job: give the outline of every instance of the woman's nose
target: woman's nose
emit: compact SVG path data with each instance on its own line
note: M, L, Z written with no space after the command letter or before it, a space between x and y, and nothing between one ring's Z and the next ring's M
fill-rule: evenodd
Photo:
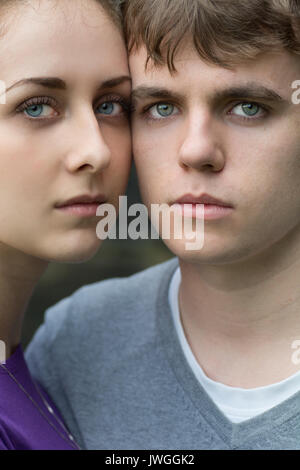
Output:
M72 144L66 153L65 160L65 164L69 172L86 171L90 173L96 173L104 170L109 166L111 159L111 150L106 141L103 132L95 115L86 115L81 117L81 119L76 122L74 117L73 124L70 129L71 135L71 140Z

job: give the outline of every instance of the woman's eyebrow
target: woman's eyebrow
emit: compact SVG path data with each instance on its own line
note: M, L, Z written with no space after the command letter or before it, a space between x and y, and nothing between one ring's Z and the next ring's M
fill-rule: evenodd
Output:
M123 83L128 82L131 84L131 77L124 75L126 76L122 76L106 80L102 82L98 88L98 90L102 88L112 88L117 86Z
M55 77L34 77L30 78L22 79L8 87L5 92L7 92L16 87L29 84L33 84L41 86L48 88L63 90L67 90L67 85L65 81L59 78ZM105 88L112 88L121 84L127 81L131 83L131 78L128 76L122 76L118 77L115 77L104 81L99 85L98 89Z
M30 84L34 84L42 86L49 88L64 90L67 88L66 84L62 79L55 77L37 77L33 78L30 78L22 79L12 85L6 89L6 93L7 92L16 87L19 86Z

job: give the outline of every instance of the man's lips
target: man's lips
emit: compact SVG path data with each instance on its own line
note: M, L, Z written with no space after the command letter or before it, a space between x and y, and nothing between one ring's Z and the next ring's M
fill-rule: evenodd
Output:
M191 194L187 194L182 196L172 203L175 204L190 204L194 205L198 204L211 205L225 207L230 207L230 208L234 207L230 204L222 200L205 193L198 196L196 196Z
M183 216L190 217L198 219L211 220L221 219L232 213L233 209L232 205L222 200L205 193L197 196L191 194L187 194L178 198L175 202L169 205L174 209L178 209ZM202 205L202 207L197 205Z

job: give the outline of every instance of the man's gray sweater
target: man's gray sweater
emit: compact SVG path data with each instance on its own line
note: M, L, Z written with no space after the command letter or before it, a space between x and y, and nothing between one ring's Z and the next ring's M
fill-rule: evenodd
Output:
M127 278L107 280L86 286L47 310L44 324L38 330L26 353L26 358L32 373L47 390L64 416L66 423L81 447L89 449L150 449L182 450L210 449L300 449L300 392L262 414L241 423L234 424L223 415L198 382L186 361L175 330L168 302L168 291L171 278L178 265L178 260L174 259Z

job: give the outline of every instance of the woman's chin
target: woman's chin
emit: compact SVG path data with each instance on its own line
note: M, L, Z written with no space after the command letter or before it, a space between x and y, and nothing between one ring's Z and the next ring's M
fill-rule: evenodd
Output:
M49 262L64 263L82 263L88 261L96 255L102 242L98 239L97 244L95 242L92 246L90 245L83 245L79 247L68 247L68 249L61 249L55 253L52 252L47 258Z

